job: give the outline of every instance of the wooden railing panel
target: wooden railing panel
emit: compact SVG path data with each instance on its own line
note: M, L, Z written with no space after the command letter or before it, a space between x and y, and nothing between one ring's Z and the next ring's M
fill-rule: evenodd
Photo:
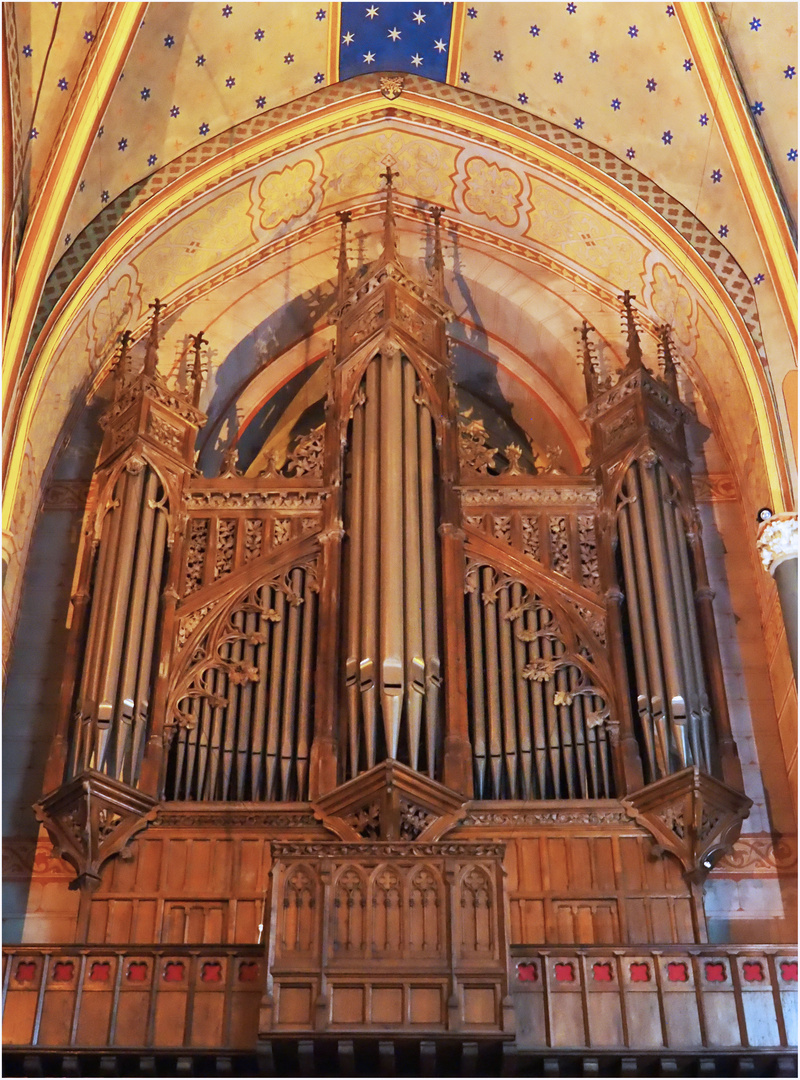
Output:
M621 947L576 949L511 947L511 985L517 1019L517 1042L520 1049L579 1048L688 1051L701 1049L785 1049L797 1046L797 957L775 946L701 946L693 947L665 946L648 950Z

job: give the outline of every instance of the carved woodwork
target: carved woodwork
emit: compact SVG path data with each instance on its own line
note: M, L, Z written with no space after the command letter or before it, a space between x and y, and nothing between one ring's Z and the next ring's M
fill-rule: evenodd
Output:
M387 760L343 785L334 791L318 798L315 804L315 812L325 826L344 840L372 839L433 841L443 837L465 814L463 797L396 761Z
M702 878L735 839L750 802L735 790L736 769L683 431L690 414L680 402L668 337L662 339L663 377L645 371L629 293L623 299L629 364L616 381L600 366L584 323L581 344L595 476L563 476L553 447L526 473L518 445L494 448L482 421L459 416L447 341L440 210L434 210L432 273L416 281L396 253L393 170L388 166L382 255L370 266L351 271L347 257L348 211L341 211L335 346L325 360L325 422L294 440L280 469L273 458L259 475L241 475L236 445L227 448L218 477L200 477L193 469L203 335L197 335L191 386L174 391L157 375L158 300L142 372L133 374L125 340L97 469L75 603L75 654L39 816L83 890L76 937L106 945L117 998L133 995L142 964L157 1046L171 1045L166 1015L194 1046L206 1045L193 1016L180 1029L178 994L200 1015L219 981L220 1045L278 1047L280 1040L299 1039L306 1068L313 1038L338 1038L343 1048L377 1033L476 1044L514 1036L510 990L542 998L548 1017L542 1043L593 1044L597 1023L607 1032L630 997L625 965L655 963L645 947L704 941ZM551 957L530 947L508 974L510 947L551 945ZM165 942L136 956L130 942ZM720 757L724 782L708 775ZM590 956L575 943L607 950Z
M506 916L503 895L502 844L486 843L375 841L371 842L274 843L267 986L260 1011L259 1038L292 1033L366 1033L375 1027L399 1030L410 1024L414 1031L435 1035L512 1036L514 1028L513 1009L508 994Z
M587 327L582 330L587 388L590 398L585 414L592 428L591 458L604 494L600 519L602 576L607 595L611 652L621 693L620 743L625 745L626 785L631 791L640 775L652 782L693 764L710 773L719 757L725 782L741 788L741 772L730 730L691 479L683 428L692 415L678 399L675 365L666 328L661 332L662 377L653 377L644 366L632 299L627 291L622 299L629 362L615 384L599 383L592 374Z
M94 770L85 770L34 805L34 814L45 827L54 845L54 853L64 858L74 869L77 876L71 886L90 893L99 886L102 867L113 856L123 851L134 835L144 829L157 813L158 805L154 799ZM86 901L83 906L83 917L77 932L84 937L88 925L89 911Z
M732 848L752 804L750 799L695 767L689 767L626 796L622 801L627 813L648 830L654 837L658 848L671 853L680 861L689 882L701 884L718 860Z
M613 793L607 724L610 711L610 687L603 688L587 636L574 633L575 622L527 588L524 582L473 559L468 566L465 589L471 664L469 685L471 733L475 766L475 790L482 798L568 798L605 797Z

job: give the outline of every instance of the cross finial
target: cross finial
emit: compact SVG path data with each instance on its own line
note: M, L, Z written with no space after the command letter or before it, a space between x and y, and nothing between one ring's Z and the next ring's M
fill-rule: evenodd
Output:
M348 210L342 210L337 212L341 227L338 266L338 286L340 303L344 300L344 296L347 282L347 277L349 269L347 256L346 237L348 224L352 218L352 213Z
M379 174L381 178L386 179L387 187L391 188L393 185L393 180L399 176L399 172L393 172L390 164L387 164L386 172Z

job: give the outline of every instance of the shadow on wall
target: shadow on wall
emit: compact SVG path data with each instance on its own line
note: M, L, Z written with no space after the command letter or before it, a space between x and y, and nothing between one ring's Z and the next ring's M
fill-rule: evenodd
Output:
M335 285L332 280L312 290L290 299L260 323L229 352L214 372L214 390L206 409L210 420L198 437L198 468L205 477L218 475L224 451L235 441L242 418L238 416L236 405L246 386L261 370L299 342L305 341L307 363L311 360L310 349L312 331L317 324L328 317L336 301ZM279 414L268 409L264 416L263 442ZM247 441L257 441L257 427ZM256 452L250 445L250 461ZM240 458L239 467L243 469L244 463ZM287 287L290 273L286 270Z

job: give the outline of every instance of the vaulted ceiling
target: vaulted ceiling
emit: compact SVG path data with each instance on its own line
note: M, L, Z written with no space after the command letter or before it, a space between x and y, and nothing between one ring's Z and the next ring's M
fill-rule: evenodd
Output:
M209 341L203 404L211 417L200 446L207 467L250 426L282 386L298 386L295 414L323 393L313 367L329 346L339 209L351 209L350 255L353 265L375 254L380 226L380 174L389 162L396 170L401 255L422 275L430 249L430 204L444 207L446 277L457 368L467 389L505 401L508 416L537 446L560 445L569 470L585 466L586 432L574 329L584 317L596 328L602 361L612 370L622 364L618 295L627 287L637 296L648 363L657 364L656 327L669 324L689 394L712 433L704 467L738 475L745 504L790 504L792 384L796 386L796 256L791 234L796 198L796 7L790 4L577 3L369 4L268 3L6 5L7 110L5 221L10 248L5 285L6 556L10 566L23 558L43 477L77 412L105 378L122 328L141 340L155 295L168 303L159 363L167 378L181 379L189 334L202 329Z

